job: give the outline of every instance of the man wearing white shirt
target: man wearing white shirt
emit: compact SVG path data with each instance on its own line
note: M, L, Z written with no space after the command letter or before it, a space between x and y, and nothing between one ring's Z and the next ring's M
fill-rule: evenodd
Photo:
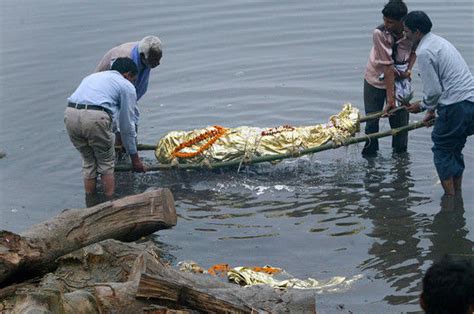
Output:
M432 23L427 14L422 11L412 11L404 18L404 30L407 38L414 42L416 49L417 60L423 87L424 100L408 105L407 110L413 113L427 111L424 119L426 123L435 118L435 111L437 115L431 137L434 144L432 148L435 167L446 195L451 196L461 193L462 177L465 166L462 152L468 136L474 134L474 78L461 54L450 42L439 36L431 33Z
M83 79L76 91L69 97L64 119L67 131L72 143L80 153L83 160L83 172L87 206L95 204L88 204L88 200L95 200L96 192L97 178L100 174L106 199L112 199L115 191L115 181L114 177L115 157L114 145L115 137L112 128L114 122L120 127L123 146L131 158L133 170L137 172L145 172L144 167L138 155L136 139L136 124L138 120L136 113L136 92L133 82L137 75L137 67L131 58L118 58L113 64L111 70L92 74Z

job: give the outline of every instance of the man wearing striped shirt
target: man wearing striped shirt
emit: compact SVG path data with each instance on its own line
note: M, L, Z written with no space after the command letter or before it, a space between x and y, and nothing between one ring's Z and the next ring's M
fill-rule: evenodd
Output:
M383 18L383 24L373 30L373 45L370 52L364 76L364 107L366 115L384 110L384 114L389 116L389 121L391 128L397 128L407 125L409 120L409 114L405 109L390 113L397 105L397 98L406 98L410 92L411 69L415 61L415 57L411 42L404 36L402 19L408 12L406 4L401 0L389 0L382 10ZM403 153L407 151L408 139L408 132L401 132L392 137L392 148L395 153ZM366 141L361 154L365 157L375 157L379 148L378 139L374 138ZM379 132L379 119L374 119L366 122L365 133L368 135ZM408 89L400 93L396 86L407 85Z

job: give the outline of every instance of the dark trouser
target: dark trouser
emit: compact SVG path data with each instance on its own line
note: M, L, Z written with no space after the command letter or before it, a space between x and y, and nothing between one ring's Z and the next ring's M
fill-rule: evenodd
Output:
M364 80L364 103L366 115L372 113L382 111L386 100L386 90L384 89L375 88ZM401 110L389 117L389 121L391 128L396 128L408 125L409 117L408 111L404 110ZM395 152L404 152L407 150L408 132L402 132L392 137L392 147ZM363 155L373 155L379 150L378 139L371 139L366 141L365 145L362 152ZM366 122L365 131L366 134L370 134L379 132L379 119L375 119Z
M434 144L432 148L434 162L439 178L443 181L453 177L461 177L465 167L462 151L465 145L468 136L474 134L474 102L464 101L452 105L439 107L437 111L438 116L435 122L431 137Z

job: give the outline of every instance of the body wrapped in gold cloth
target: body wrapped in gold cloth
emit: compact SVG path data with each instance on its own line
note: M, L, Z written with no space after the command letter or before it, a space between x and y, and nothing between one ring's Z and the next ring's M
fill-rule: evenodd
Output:
M157 160L164 164L177 163L211 163L246 159L248 161L254 157L292 153L296 155L299 150L320 146L330 141L340 143L358 132L360 124L359 110L350 104L345 104L341 112L336 115L330 117L328 123L309 126L292 127L287 125L275 128L262 128L242 126L228 129L216 126L190 131L172 131L159 140L155 153Z

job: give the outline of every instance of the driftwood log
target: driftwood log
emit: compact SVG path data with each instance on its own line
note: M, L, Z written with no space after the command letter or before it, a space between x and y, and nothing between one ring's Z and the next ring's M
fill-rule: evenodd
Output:
M68 209L52 219L34 226L25 232L20 234L0 230L0 288L8 284L21 281L54 270L57 258L91 244L107 239L114 239L122 241L132 241L161 229L166 229L176 225L177 219L172 193L167 189L159 189L100 204L90 208L82 209Z
M0 290L0 312L19 313L29 309L33 312L84 313L151 313L155 314L220 313L315 313L315 293L307 290L279 290L266 286L258 286L244 287L226 282L220 278L205 274L196 274L180 272L162 262L159 258L159 249L152 242L140 243L124 243L113 240L106 240L66 255L58 259L58 266L54 273L47 274L37 283L15 285Z

